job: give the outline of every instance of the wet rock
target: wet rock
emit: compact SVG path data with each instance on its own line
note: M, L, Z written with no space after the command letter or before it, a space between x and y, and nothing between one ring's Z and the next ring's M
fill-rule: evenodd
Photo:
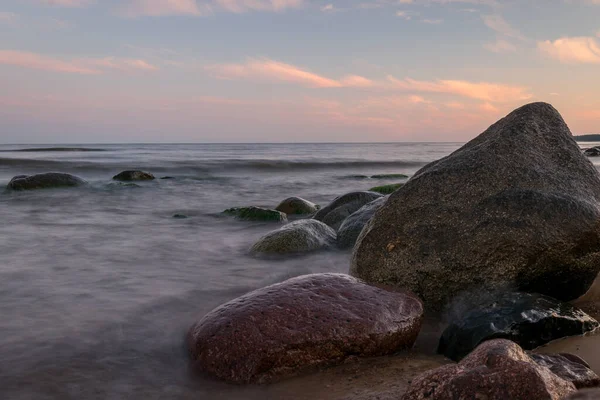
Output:
M480 344L487 340L501 338L512 340L526 350L530 350L556 339L568 336L581 335L598 327L598 322L583 311L568 304L543 295L522 293L504 293L498 298L486 304L481 304L453 321L443 333L439 343L438 352L453 360L458 361L468 354Z
M237 219L249 221L267 221L286 222L287 218L285 214L279 211L267 209L259 207L242 207L238 208L231 208L223 212L224 214L237 217Z
M564 400L596 400L600 399L600 389L595 388L593 389L587 388L589 389L583 389L565 398Z
M7 188L14 190L27 190L51 188L70 187L85 185L86 181L76 176L64 173L41 173L43 174L29 175L30 176L24 175L15 176L8 184Z
M136 170L127 170L129 171L124 171L114 176L112 180L123 181L135 181L154 180L155 176L147 172Z
M429 309L441 309L459 293L476 288L489 290L513 284L518 291L542 293L564 301L575 299L587 291L600 270L600 175L581 151L559 113L548 103L532 103L516 110L452 154L421 169L399 190L393 193L364 229L355 246L350 273L367 281L404 286L418 294Z
M337 235L337 243L339 248L352 248L365 225L372 217L379 208L381 208L387 199L387 197L381 197L367 204L355 212L343 221L339 229Z
M321 209L315 214L314 219L323 222L335 230L337 230L346 218L366 204L382 196L381 194L369 191L364 191L360 192L354 192L343 195L337 198L327 206Z
M419 400L423 399L436 400L471 399L501 400L514 399L541 400L558 400L575 392L577 387L594 386L598 384L598 376L581 362L579 358L570 354L560 355L529 355L514 342L502 339L495 339L482 344L458 364L445 366L425 373L414 380L401 400Z
M309 201L302 198L296 197L291 197L282 201L276 208L276 210L284 213L290 215L301 215L312 214L316 212L319 208L319 206Z
M174 180L175 178L176 177L169 176L165 176L160 178L162 180Z
M336 232L322 222L310 219L293 221L277 230L271 232L264 236L255 244L250 249L250 253L278 254L308 252L330 247L336 243Z
M584 149L584 154L589 157L596 157L600 156L600 146L595 146L597 147L587 148L589 149Z
M189 330L187 341L194 364L199 370L226 381L238 383L265 382L278 378L297 374L313 367L337 364L359 356L369 357L394 353L412 347L420 330L423 309L419 299L407 292L395 292L368 285L347 275L337 274L314 274L295 278L257 290L223 305L209 313Z
M399 183L397 184L393 184L374 187L369 190L371 191L386 195L390 194L394 192L404 185L403 183Z
M370 177L373 179L397 179L408 178L408 176L403 174L380 174L378 175L374 175Z
M184 214L181 214L177 213L179 214L175 214L174 213L173 218L178 219L187 219L188 217L188 216Z

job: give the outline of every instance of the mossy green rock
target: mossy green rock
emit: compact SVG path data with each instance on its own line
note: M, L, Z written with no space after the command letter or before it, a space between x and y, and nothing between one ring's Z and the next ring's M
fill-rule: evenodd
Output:
M271 232L261 238L250 250L251 253L274 254L279 254L309 252L332 246L336 241L336 234L334 230L322 222L311 219L303 219L288 224L277 230Z
M224 211L224 214L236 217L237 219L249 221L267 221L286 222L287 220L286 214L279 211L258 207L241 207L239 208L231 208Z
M401 183L397 183L399 184L393 184L374 187L369 190L371 191L386 195L394 192L405 184Z
M299 197L291 197L282 201L276 208L276 210L284 213L290 215L301 215L312 214L318 211L319 206L309 201Z
M404 174L380 174L378 175L374 175L370 177L373 179L397 179L408 178L408 176Z

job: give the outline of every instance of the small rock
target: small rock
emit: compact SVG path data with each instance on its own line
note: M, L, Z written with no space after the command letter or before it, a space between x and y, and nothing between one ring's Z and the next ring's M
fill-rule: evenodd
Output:
M279 211L259 207L255 207L247 207L231 208L223 212L224 214L237 217L237 219L249 221L266 221L287 222L287 218L285 214Z
M386 195L390 194L394 192L404 185L403 183L399 183L397 184L393 184L374 187L369 190L371 191Z
M328 205L317 212L313 218L316 220L323 222L334 229L337 230L346 218L366 204L382 196L381 194L369 191L364 191L360 192L354 192L343 195L335 199Z
M178 219L187 219L188 217L187 215L183 214L175 214L174 213L173 218Z
M276 210L284 213L290 215L303 215L315 213L319 208L319 206L309 201L302 198L296 197L291 197L282 201L276 208Z
M370 177L373 179L397 179L408 178L408 176L404 174L380 174L378 175L374 175Z
M514 342L502 338L484 342L458 364L444 366L427 372L414 380L401 400L438 400L471 399L502 400L515 399L538 400L557 400L575 392L577 387L597 386L600 378L576 357L571 355L538 355L528 354Z
M14 190L23 190L44 189L49 188L72 187L88 184L86 181L76 176L64 173L41 173L43 174L29 175L31 176L23 175L15 176L8 184L7 188Z
M487 340L501 338L512 340L526 350L530 350L556 339L568 336L580 335L599 327L598 322L581 310L570 305L543 295L522 293L504 293L503 295L487 304L482 304L469 311L463 316L455 318L443 333L439 343L438 352L453 360L458 361L468 354L480 344Z
M310 219L305 219L292 222L284 226L277 230L271 232L264 236L255 244L250 249L250 253L277 254L308 252L313 251L332 246L336 240L336 232L322 222Z
M421 326L423 311L420 301L410 293L389 291L376 287L367 285L361 281L344 274L315 274L295 278L257 290L223 305L209 313L191 328L187 337L188 346L195 365L199 370L223 380L236 383L266 382L286 376L295 375L310 368L340 364L348 357L367 357L391 354L413 346Z
M112 180L123 181L136 181L153 180L155 179L154 175L143 171L135 170L127 170L129 171L124 171L114 176Z
M596 157L600 156L600 146L590 148L582 150L584 154L589 157Z

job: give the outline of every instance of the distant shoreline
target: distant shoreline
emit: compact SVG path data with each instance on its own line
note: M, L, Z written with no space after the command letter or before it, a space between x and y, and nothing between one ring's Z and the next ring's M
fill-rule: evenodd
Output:
M584 135L575 135L574 137L576 141L589 142L591 142L600 141L600 134L588 134Z

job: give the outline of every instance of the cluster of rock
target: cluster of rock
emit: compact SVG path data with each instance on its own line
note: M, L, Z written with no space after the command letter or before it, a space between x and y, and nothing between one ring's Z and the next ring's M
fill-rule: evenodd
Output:
M7 189L16 190L27 190L71 187L87 185L87 182L81 178L70 174L64 173L51 172L32 175L22 175L16 176L7 184ZM150 173L141 171L124 171L113 177L114 181L135 181L152 180L156 178Z
M340 363L350 357L392 354L411 347L417 338L424 309L442 311L458 299L471 306L454 317L440 339L438 351L459 362L434 369L414 379L406 393L397 395L404 400L501 399L531 399L596 398L597 392L576 390L600 386L600 379L583 360L572 354L543 355L526 352L557 338L581 334L598 328L598 322L582 311L566 303L585 294L600 271L600 174L581 152L560 114L549 104L535 103L519 108L449 156L424 167L388 197L373 191L351 193L341 196L309 218L296 221L266 235L251 250L260 253L302 252L330 246L353 247L350 275L322 274L300 277L256 291L217 308L189 329L188 344L196 368L213 376L236 383L263 382L298 373L309 368ZM489 294L484 302L477 293Z
M586 156L591 157L596 157L600 156L600 146L595 146L595 147L584 149L583 148L583 152Z

